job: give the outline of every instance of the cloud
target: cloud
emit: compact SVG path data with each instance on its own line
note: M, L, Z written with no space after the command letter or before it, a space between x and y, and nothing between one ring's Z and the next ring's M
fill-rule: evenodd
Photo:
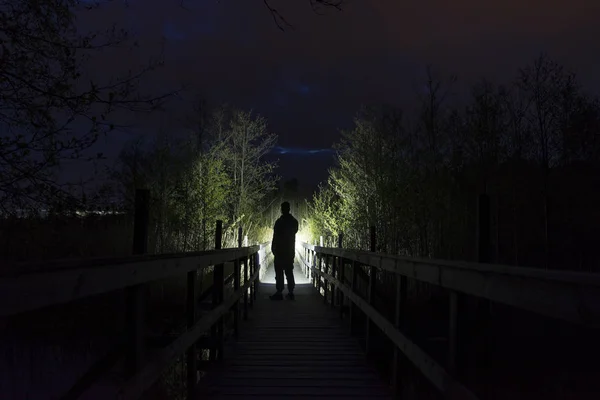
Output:
M302 156L311 156L323 154L327 154L328 155L333 154L334 150L330 148L312 149L301 148L289 147L276 146L272 152L276 154L285 155L283 154Z

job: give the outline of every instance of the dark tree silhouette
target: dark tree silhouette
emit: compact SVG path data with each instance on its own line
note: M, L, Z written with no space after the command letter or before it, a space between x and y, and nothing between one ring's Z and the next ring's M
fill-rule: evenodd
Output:
M128 38L127 33L114 28L81 36L75 29L74 9L80 3L75 0L0 0L0 202L4 212L54 203L74 200L66 186L57 183L55 174L62 161L82 158L99 137L115 127L110 116L114 110L144 112L156 109L168 95L156 96L141 95L138 90L139 79L148 71L160 65L160 61L151 61L145 68L103 83L92 81L85 84L83 66L86 57L94 50L125 44Z

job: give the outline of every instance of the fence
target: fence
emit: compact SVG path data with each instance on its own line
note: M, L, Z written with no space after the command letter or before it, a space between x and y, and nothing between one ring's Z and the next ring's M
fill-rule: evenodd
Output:
M496 302L568 322L595 328L600 327L600 276L592 274L552 271L496 265L401 257L372 252L342 249L340 237L340 248L328 248L304 243L302 256L306 275L313 278L313 284L323 292L325 303L329 297L332 307L337 302L343 314L347 302L352 328L357 309L366 314L365 339L367 355L372 344L370 337L373 326L377 326L394 344L394 354L391 367L393 384L397 386L399 352L403 353L410 362L446 397L475 398L474 394L458 381L459 371L465 363L466 342L472 332L476 317L465 305L466 296L484 302L481 308L486 309L486 302ZM449 307L447 359L445 368L407 337L403 332L408 279L432 284L449 291ZM393 322L374 309L372 302L378 274L384 271L397 275ZM362 266L367 266L370 273L364 274L368 280L366 295L362 297L357 289ZM351 280L347 273L347 264L351 264Z
M23 265L8 269L0 277L0 318L5 321L16 316L27 318L28 312L42 309L55 308L94 296L124 290L126 295L127 318L122 358L124 362L107 368L108 375L114 377L107 381L104 373L103 382L93 383L80 390L79 397L134 399L139 398L161 377L161 373L181 355L186 353L188 399L193 398L198 379L196 345L203 332L211 330L210 351L210 360L223 358L223 323L225 315L233 311L234 333L238 333L240 302L243 302L243 317L248 318L248 308L252 307L258 288L259 277L265 272L261 270L261 262L267 259L267 244L242 247L242 231L238 232L238 248L221 249L222 221L217 221L215 237L215 250L174 254L144 255L147 244L147 208L143 207L143 194L140 207L136 207L134 231L134 253L140 254L128 257L85 260L72 260ZM186 330L165 346L157 350L148 351L144 329L144 288L152 282L169 278L186 275ZM214 266L212 286L202 293L196 293L196 277L198 272ZM212 311L197 319L197 304L212 294ZM223 264L233 262L234 268L229 277L225 277ZM233 281L233 293L224 298L225 284Z

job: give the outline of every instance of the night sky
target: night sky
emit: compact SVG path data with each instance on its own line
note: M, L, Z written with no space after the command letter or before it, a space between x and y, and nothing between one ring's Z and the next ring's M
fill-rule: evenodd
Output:
M157 55L164 49L165 65L143 84L146 90L166 90L185 84L212 104L225 101L240 108L252 109L269 119L271 130L279 135L280 173L285 180L296 176L303 185L311 186L326 178L332 160L331 145L339 139L339 129L351 128L353 117L361 104L384 103L396 104L409 110L419 90L426 65L432 64L444 75L458 75L457 94L482 76L501 83L513 77L517 69L529 63L542 51L576 72L589 92L599 93L600 38L600 2L596 0L351 0L341 13L331 9L323 17L313 13L307 0L272 0L271 4L281 12L295 28L280 32L261 0L185 0L181 7L181 0L128 0L127 7L120 0L83 17L79 25L92 28L116 21L136 36L141 44L137 51L119 49L93 62L93 70L105 73L126 66L143 65L149 55ZM136 134L155 133L157 125L175 132L181 129L188 94L173 102L164 114L138 119L138 130L114 133L101 144L108 154L114 154Z

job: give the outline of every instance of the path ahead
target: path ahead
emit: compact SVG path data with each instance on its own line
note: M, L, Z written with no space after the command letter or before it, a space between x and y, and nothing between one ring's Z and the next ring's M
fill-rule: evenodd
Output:
M199 398L222 399L328 399L332 398L357 399L391 399L390 390L377 374L365 363L365 358L355 339L350 337L349 333L340 320L339 313L324 304L323 299L304 276L300 267L296 263L295 272L297 285L295 301L271 301L268 296L274 292L274 271L269 270L261 283L254 308L249 314L249 320L240 326L240 339L227 347L224 364L214 370L201 384Z

